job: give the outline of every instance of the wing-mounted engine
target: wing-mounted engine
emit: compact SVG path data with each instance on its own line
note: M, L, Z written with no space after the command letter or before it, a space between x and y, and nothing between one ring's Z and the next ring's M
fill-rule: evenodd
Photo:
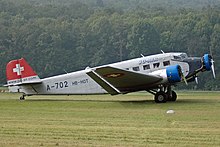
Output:
M180 65L171 65L173 66L169 66L165 69L155 71L150 74L155 75L162 77L163 80L160 82L161 84L170 83L175 83L179 82L183 79L184 79Z
M170 83L174 83L179 82L181 81L182 73L182 71L180 65L172 65L174 66L170 66L166 68L166 72L167 78Z

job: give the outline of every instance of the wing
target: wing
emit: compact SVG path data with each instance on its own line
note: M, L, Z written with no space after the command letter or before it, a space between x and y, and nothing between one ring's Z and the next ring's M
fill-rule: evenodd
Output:
M90 71L86 73L101 86L109 93L113 95L121 93L126 93L140 90L144 90L148 88L152 85L162 80L162 78L161 77L152 75L139 73L116 68L115 67L111 67L107 66L109 67L102 67L90 70Z

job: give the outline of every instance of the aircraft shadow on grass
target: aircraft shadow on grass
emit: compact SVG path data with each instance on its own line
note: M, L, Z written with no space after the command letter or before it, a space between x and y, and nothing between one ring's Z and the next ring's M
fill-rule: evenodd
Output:
M146 104L155 104L154 100L88 100L90 99L86 100L82 100L76 99L78 100L70 99L28 99L25 101L36 102L97 102L110 103L115 102L113 103L130 104L139 104L137 105ZM213 100L199 99L178 99L180 100L176 101L175 100L175 105L181 104L185 104L202 103L215 103L217 102ZM166 104L173 104L174 102L169 102Z

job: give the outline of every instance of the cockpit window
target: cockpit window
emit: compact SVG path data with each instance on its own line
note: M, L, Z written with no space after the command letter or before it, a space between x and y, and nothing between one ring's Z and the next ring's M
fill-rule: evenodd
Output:
M180 53L180 57L183 59L188 58L187 54L186 53L182 53L181 55Z
M181 60L181 57L179 56L173 56L175 60Z
M186 53L183 53L177 56L178 55L175 55L173 56L175 60L182 60L188 57Z

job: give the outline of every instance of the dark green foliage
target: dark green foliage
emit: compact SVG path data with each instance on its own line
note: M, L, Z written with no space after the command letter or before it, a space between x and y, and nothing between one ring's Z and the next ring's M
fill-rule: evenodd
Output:
M220 57L220 16L219 1L215 0L195 0L191 1L167 0L159 0L155 1L147 0L122 0L118 1L114 0L37 0L0 0L0 77L0 83L5 83L5 67L8 61L18 58L24 57L37 72L41 78L64 73L64 70L68 72L84 69L88 66L95 66L119 61L136 57L140 57L140 54L148 55L158 53L162 50L166 52L171 51L180 51L185 52L192 56L201 56L205 53L212 52L216 65L217 77L216 81L212 80L211 72L201 76L200 83L196 88L219 90L220 84L217 82L220 77L218 74ZM192 84L190 88L195 88Z

